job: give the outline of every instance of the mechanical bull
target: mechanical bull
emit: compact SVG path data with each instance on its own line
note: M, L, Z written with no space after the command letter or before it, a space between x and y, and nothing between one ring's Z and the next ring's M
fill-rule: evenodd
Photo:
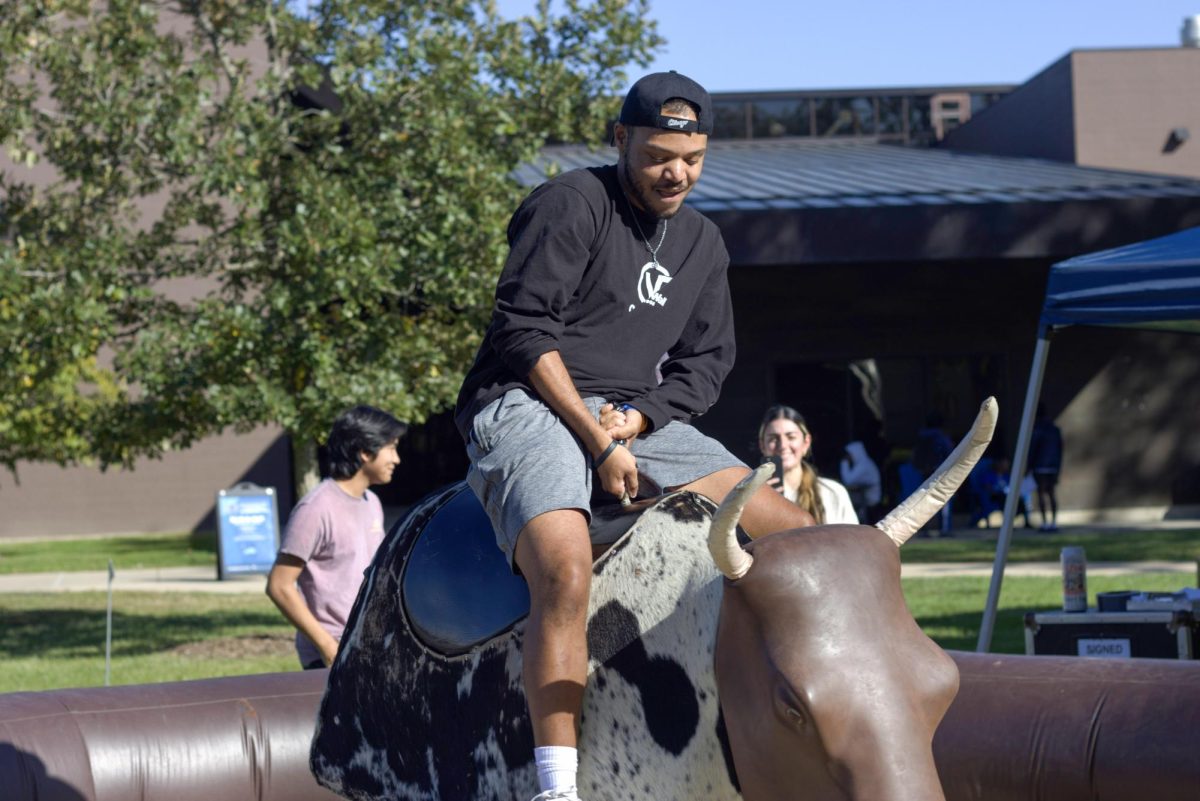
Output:
M912 536L951 496L990 442L997 404L988 398L969 434L937 473L877 526L822 526L773 534L742 546L735 534L740 509L768 476L761 468L741 483L719 509L700 495L676 493L657 500L595 564L588 623L589 675L580 742L579 793L587 801L628 801L635 798L776 801L787 799L943 799L933 759L931 737L959 687L956 664L915 625L901 594L898 546ZM528 607L523 582L509 575L481 510L460 484L422 503L389 537L366 576L320 706L309 763L319 783L350 799L510 801L536 793L532 737L521 678L521 624Z

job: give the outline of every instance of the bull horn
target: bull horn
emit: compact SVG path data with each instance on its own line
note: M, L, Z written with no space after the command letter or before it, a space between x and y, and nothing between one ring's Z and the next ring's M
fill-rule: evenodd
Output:
M753 562L753 557L740 546L736 535L737 523L745 506L758 489L767 482L774 472L774 464L767 463L760 466L741 480L729 492L712 519L708 541L709 550L716 565L722 574L731 581L736 581L746 575Z
M997 418L998 405L994 397L989 397L983 403L971 429L941 466L911 496L875 525L900 546L907 541L945 505L967 477L991 441Z

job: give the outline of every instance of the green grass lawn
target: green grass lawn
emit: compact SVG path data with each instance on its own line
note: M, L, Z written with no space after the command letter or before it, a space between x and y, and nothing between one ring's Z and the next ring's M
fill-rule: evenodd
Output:
M216 538L212 532L196 534L176 534L17 542L0 541L0 574L106 569L108 559L112 558L117 569L181 566L216 566ZM1069 545L1083 545L1089 562L1152 560L1186 561L1200 560L1200 530L1094 531L1080 530L1069 533L1041 534L1018 529L1010 545L1009 562L1057 561L1062 547ZM951 538L913 539L901 550L904 562L990 561L994 559L996 531L989 535Z
M292 630L265 596L258 594L218 595L210 594L119 592L114 595L114 627L112 679L113 684L147 683L299 669L292 644ZM38 593L34 594L0 594L0 692L102 685L104 676L105 599L104 593ZM987 577L909 578L903 581L907 603L924 630L945 648L974 650L989 581ZM996 652L1024 653L1023 617L1026 612L1060 608L1062 583L1056 578L1009 577L1004 581L992 650ZM1176 591L1190 579L1178 574L1143 574L1129 577L1089 577L1089 593L1123 589Z
M177 566L216 565L216 536L211 531L194 534L135 535L87 539L72 539L11 542L0 540L0 574L70 571L105 570L111 557L117 569L127 569Z
M1073 545L1084 546L1088 562L1164 560L1169 561L1200 561L1200 530L1190 529L1159 530L1093 531L1084 530L1049 534L1016 529L1010 544L1008 562L1057 561L1064 546ZM910 540L901 550L902 559L905 563L975 561L990 562L994 560L998 531L993 529L990 533L972 532L970 536Z
M147 683L298 669L292 629L264 594L157 593L121 592L114 593L112 684ZM103 685L106 620L106 594L98 592L66 593L0 594L0 692Z

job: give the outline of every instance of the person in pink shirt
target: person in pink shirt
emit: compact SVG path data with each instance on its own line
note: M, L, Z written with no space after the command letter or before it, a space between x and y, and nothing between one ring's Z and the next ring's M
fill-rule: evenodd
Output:
M331 475L303 497L291 513L275 563L268 575L266 593L296 630L296 648L303 669L325 668L332 662L364 574L384 536L382 504L368 486L388 483L400 461L396 447L408 427L385 412L362 404L342 413L334 422L326 445Z

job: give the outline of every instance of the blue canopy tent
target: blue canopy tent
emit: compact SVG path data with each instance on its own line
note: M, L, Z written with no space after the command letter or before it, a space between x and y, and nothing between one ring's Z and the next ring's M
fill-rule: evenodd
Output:
M1018 487L1025 470L1036 409L1049 349L1049 337L1054 329L1072 325L1115 326L1165 329L1200 333L1200 226L1164 237L1066 260L1051 267L1015 452L1009 486ZM1020 493L1013 492L1007 496L990 586L976 651L985 652L990 648L998 599Z

